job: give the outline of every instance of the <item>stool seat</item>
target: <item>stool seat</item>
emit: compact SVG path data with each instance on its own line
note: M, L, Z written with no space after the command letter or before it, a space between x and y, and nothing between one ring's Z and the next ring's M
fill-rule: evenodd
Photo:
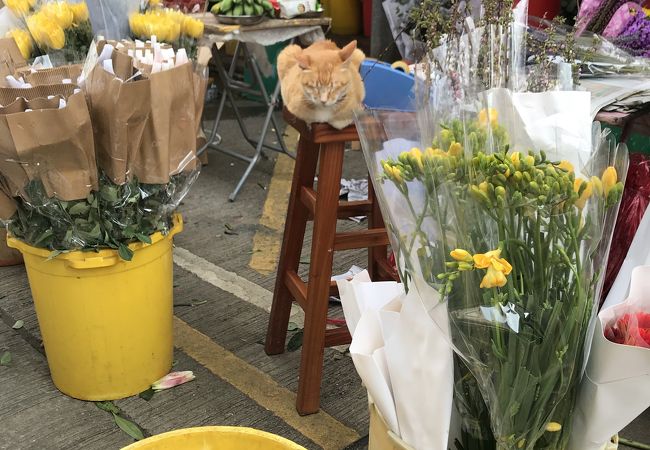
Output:
M327 330L327 315L330 295L337 294L336 282L331 282L333 251L368 248L368 270L373 280L397 279L396 273L388 262L387 255L388 236L370 182L368 200L356 201L339 201L339 195L345 143L359 140L354 124L339 131L326 124L306 124L284 108L283 114L286 121L300 133L285 228L265 346L265 351L270 355L284 352L291 307L293 300L305 311L305 319L299 383L296 408L301 415L319 412L324 347L347 344L352 341L346 326ZM309 281L303 281L297 273L307 224L310 219L314 221L310 260ZM360 216L368 216L368 230L336 232L336 219ZM313 189L317 166L319 170L317 189Z

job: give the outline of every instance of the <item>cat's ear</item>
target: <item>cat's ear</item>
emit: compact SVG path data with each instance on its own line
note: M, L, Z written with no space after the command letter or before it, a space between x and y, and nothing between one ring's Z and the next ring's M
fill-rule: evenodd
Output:
M300 54L295 57L297 61L300 68L304 70L306 70L310 69L311 60L310 59L309 55L301 54Z
M353 40L339 51L339 56L342 62L345 62L350 58L357 47L357 41Z

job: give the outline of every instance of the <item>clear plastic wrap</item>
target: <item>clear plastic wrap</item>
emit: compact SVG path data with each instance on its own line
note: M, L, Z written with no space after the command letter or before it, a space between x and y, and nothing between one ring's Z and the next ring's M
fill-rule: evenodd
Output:
M445 333L467 369L457 366L456 406L464 415L465 448L531 449L567 449L579 381L582 377L609 250L609 245L627 170L627 151L597 126L592 129L588 93L567 91L573 82L525 70L521 56L522 35L515 32L516 25L488 24L452 37L428 57L432 67L416 78L417 98L421 100L414 118L418 131L404 125L404 113L371 110L356 117L362 146L387 225L403 282L420 294L431 316ZM527 92L532 80L536 80L535 92ZM493 441L485 431L488 426L493 431ZM548 71L556 65L535 68Z

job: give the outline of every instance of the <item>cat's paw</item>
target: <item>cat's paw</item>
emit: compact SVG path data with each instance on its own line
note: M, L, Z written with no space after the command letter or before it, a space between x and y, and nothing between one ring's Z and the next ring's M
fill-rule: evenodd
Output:
M329 124L330 125L336 129L339 130L343 129L353 123L353 119L342 119L344 120L340 120L330 121Z

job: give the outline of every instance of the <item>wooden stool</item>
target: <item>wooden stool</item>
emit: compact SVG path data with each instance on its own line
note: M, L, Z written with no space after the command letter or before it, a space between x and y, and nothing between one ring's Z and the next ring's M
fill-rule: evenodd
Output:
M369 248L368 270L373 280L384 279L395 279L396 275L387 260L387 246L389 242L370 181L368 200L361 201L339 202L339 197L345 142L358 140L357 128L353 125L339 131L325 124L312 124L311 128L284 109L284 117L287 123L299 131L300 135L282 247L265 347L266 354L272 355L284 352L292 300L296 301L304 311L305 318L298 392L296 409L302 415L315 413L319 411L324 347L348 344L352 341L347 326L326 330L329 296L337 291L335 282L331 282L333 251ZM308 219L314 221L310 262L309 280L306 284L297 274ZM368 230L340 233L336 232L337 218L347 218L366 214L368 218ZM319 154L320 158L317 192L313 188Z

